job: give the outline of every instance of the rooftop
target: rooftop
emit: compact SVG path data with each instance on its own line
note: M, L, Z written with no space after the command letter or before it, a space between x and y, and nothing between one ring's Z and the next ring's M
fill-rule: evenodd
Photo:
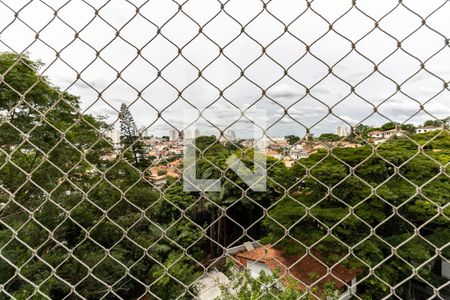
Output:
M327 275L327 268L325 264L319 260L321 255L314 253L314 256L310 254L303 256L290 255L285 253L282 249L276 248L268 244L250 251L243 251L239 252L234 255L237 263L241 266L246 266L247 260L257 261L266 264L272 272L278 272L284 284L290 275L298 280L301 289L305 289L306 285L316 287L321 291L327 282L333 282L336 288L340 289L346 285L351 283L352 279L356 277L357 271L352 271L340 264L337 265L330 270L330 274ZM315 278L310 275L315 274Z

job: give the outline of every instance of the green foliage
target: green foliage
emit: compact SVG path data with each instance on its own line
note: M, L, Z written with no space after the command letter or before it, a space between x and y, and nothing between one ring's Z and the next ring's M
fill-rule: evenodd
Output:
M253 278L247 269L246 271L232 272L230 285L221 285L222 295L215 299L220 300L241 300L260 299L269 300L273 299L288 300L298 299L305 296L303 292L298 287L298 285L294 278L286 278L287 283L285 287L283 287L276 274L268 275L263 271L261 271L257 279Z
M159 176L166 175L167 174L167 170L163 169L159 169L157 172L158 177Z
M415 132L416 126L415 126L412 124L403 124L400 126L401 130L403 130L411 134L413 134Z
M132 115L127 105L123 103L120 109L120 113L119 117L120 121L121 146L122 146L124 153L124 157L133 163L138 168L145 169L149 164L146 157L146 149L145 145L142 140L138 131Z
M370 126L364 125L365 124L360 124L355 127L354 132L355 134L363 138L367 138L367 133L371 130Z
M289 145L293 145L297 143L300 139L301 138L295 135L288 135L286 136L285 137L285 138L289 144Z
M174 242L187 248L200 238L201 232L186 219L179 219L179 211L168 200L185 208L193 201L191 196L181 193L174 188L166 190L166 200L162 200L151 184L142 178L135 167L143 168L142 155L131 115L123 108L122 131L124 148L132 149L130 161L134 166L112 159L114 151L102 133L109 128L101 119L88 115L81 115L79 111L79 99L51 85L46 78L39 76L38 72L42 64L30 61L26 56L19 57L13 54L0 54L0 73L5 75L4 82L0 84L0 111L5 112L7 122L0 123L0 144L2 165L0 169L0 202L2 206L0 210L0 244L2 254L9 262L0 257L0 284L6 284L4 289L18 299L41 299L32 286L16 274L10 263L21 267L21 276L36 284L41 284L40 291L53 299L69 298L70 287L58 278L76 286L76 292L88 299L98 299L106 295L107 289L93 275L114 286L114 291L125 299L133 295L140 296L146 288L129 276L124 266L131 267L130 274L147 285L154 283L152 292L164 299L175 298L190 292L195 295L194 288L189 291L166 276L161 278L160 262L168 267L170 273L189 285L197 276L199 267L175 246ZM201 259L199 247L192 247L190 255ZM166 239L162 239L162 229L171 226ZM12 86L18 93L25 93L25 101L7 85ZM92 268L92 276L88 276L87 269L80 261ZM13 237L11 229L18 231L17 238ZM56 269L56 274L52 274L48 264ZM127 236L133 239L133 243L124 238L126 230ZM151 208L162 207L161 212Z
M442 126L443 122L444 121L438 120L428 120L424 122L424 126L437 127L438 127Z
M227 167L226 159L235 153L247 167L253 167L253 151L238 145L223 145L213 136L197 137L197 178L218 178L225 175L220 193L187 193L179 181L171 178L159 191L138 171L146 168L145 150L127 107L122 105L121 130L125 161L115 157L115 153L103 134L108 128L102 119L79 113L79 98L60 90L39 74L42 63L4 52L0 57L0 74L4 74L4 81L0 85L0 109L6 121L0 122L0 204L0 248L4 259L0 258L0 284L17 299L40 299L41 295L21 276L41 287L40 291L53 299L70 298L71 289L65 282L75 285L76 292L88 299L106 298L107 288L94 277L114 286L114 292L126 299L141 295L147 286L161 299L190 298L196 293L193 283L204 269L198 264L222 254L223 247L240 242L243 236L276 244L290 254L302 255L306 252L305 245L322 254L325 263L331 265L346 257L343 264L359 271L359 277L369 276L357 288L362 299L381 299L390 293L388 285L394 285L409 277L412 269L429 261L440 247L443 256L449 258L449 243L450 136L447 131L413 135L407 139L394 139L378 147L375 154L371 144L354 149L335 148L329 153L322 149L288 168L276 159L267 158L268 172L267 192L252 192L241 179ZM276 283L276 276L261 275L257 281L246 272L239 272L232 277L237 294L225 286L223 299L296 299L302 295L295 282L289 282L283 290ZM420 276L438 287L442 284L433 272L422 267ZM356 134L365 137L370 128L361 124L355 130ZM407 288L400 288L396 293L406 299L411 297ZM330 134L320 136L320 140L332 141L340 138ZM335 297L334 287L328 285L324 288L328 296ZM299 141L298 136L286 136L291 145ZM394 129L398 124L386 123L382 130ZM406 124L399 127L412 133L414 126ZM375 276L369 275L367 266L376 267ZM20 267L20 276L15 275L16 270L10 263ZM392 246L398 247L396 255L391 255ZM353 254L348 256L348 246L354 247ZM414 227L419 228L420 237L415 236ZM20 93L24 93L26 101L21 100ZM54 275L49 266L56 269Z
M342 138L336 134L329 133L325 133L323 134L322 134L317 138L321 141L329 142L340 141Z
M395 129L397 125L397 123L393 122L390 122L383 124L381 128L383 131Z
M325 152L319 152L300 162L310 168L310 176L306 176L302 167L297 169L301 180L290 188L289 198L283 198L271 207L262 223L267 233L263 239L263 243L275 243L289 253L303 255L306 250L298 241L309 247L315 243L314 249L325 257L324 262L331 265L346 255L348 251L346 246L356 246L353 257L347 258L345 262L349 267L357 269L361 278L367 275L368 270L365 264L373 266L383 262L376 272L380 279L393 286L405 279L411 274L412 268L397 257L382 262L391 252L391 247L402 245L397 253L400 257L416 267L432 258L436 247L441 247L450 240L448 235L441 235L450 225L448 218L438 215L439 209L450 202L448 194L450 181L448 175L440 175L441 169L440 165L446 165L450 161L449 132L442 132L437 137L435 133L413 136L414 140L423 145L428 143L430 147L422 149L412 141L404 139L393 140L380 146L375 156L368 145L354 149L333 149L333 158ZM381 299L389 293L388 287L380 280L369 278L358 285L358 294L364 299ZM410 289L402 288L397 292L407 298L411 298ZM411 224L418 228L423 226L420 232L422 238L412 238L415 229ZM370 235L370 229L365 223L376 229L377 238ZM328 229L332 227L333 236L340 240L327 235ZM430 281L436 282L431 272L427 275ZM356 167L352 176L348 166ZM419 194L415 185L422 187ZM311 217L305 213L306 209L310 210ZM291 176L287 169L284 174ZM349 206L353 208L353 214L349 210ZM428 142L433 135L435 140ZM397 168L400 175L394 174ZM288 237L285 228L289 231Z

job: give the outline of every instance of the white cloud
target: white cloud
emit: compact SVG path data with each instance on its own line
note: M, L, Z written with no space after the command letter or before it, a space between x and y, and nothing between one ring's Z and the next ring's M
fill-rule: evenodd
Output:
M284 83L275 86L269 89L268 94L271 98L280 98L291 97L300 98L303 94L304 96L304 91L301 91L297 88L295 88L291 85Z
M247 66L262 53L260 44L266 47L271 37L279 37L283 32L283 26L271 17L263 16L246 28L246 34L241 34L241 26L221 11L218 4L210 5L187 2L182 9L202 25L219 11L218 16L204 27L203 33L199 34L197 25L180 13L170 20L161 30L170 42L157 33L157 28L140 16L133 17L136 10L128 2L110 1L99 13L116 28L113 29L97 17L81 35L88 45L79 40L68 46L74 38L74 32L56 18L41 36L48 45L61 53L64 63L57 59L54 51L44 44L34 39L35 33L17 20L8 26L14 15L0 3L1 52L11 48L19 53L27 49L33 58L40 58L50 66L46 73L54 83L65 87L72 86L70 91L80 96L83 109L95 102L99 92L116 79L118 71L134 88L117 82L102 95L115 108L123 102L129 104L137 98L137 92L143 92L144 99L158 110L162 110L171 102L177 99L180 90L184 98L200 108L204 108L219 98L216 86L242 111L262 97L259 87L245 78L235 81L240 75L240 70L244 70L256 84L277 82L285 69L292 78L284 78L267 91L267 95L286 108L291 118L311 125L328 113L328 108L305 95L305 86L319 100L330 106L338 102L350 92L349 86L331 75L322 80L328 71L324 61L337 74L348 75L349 80L356 80L373 70L372 64L354 53L343 59L352 50L348 41L332 32L317 41L305 57L305 46L292 36L302 40L315 40L328 30L328 23L312 14L305 14L289 28L289 32L265 49L282 67L276 64L264 55L262 60ZM383 64L383 71L394 78L408 78L414 74L418 63L400 51ZM59 16L79 31L95 15L93 10L80 2L73 2L59 11ZM372 20L356 12L346 15L336 23L336 30L349 37L366 35L365 26L373 26ZM378 104L395 92L395 85L381 75L378 80L357 88L371 103ZM38 0L18 13L20 19L38 31L46 21L53 19L53 12ZM395 97L380 106L380 110L390 118L401 121L418 111L418 103ZM150 1L141 8L141 13L159 26L170 19L177 9L173 2ZM368 57L383 57L388 36L381 32L367 36L357 44L357 50ZM421 73L410 79L409 95L424 102L432 96L435 86L431 87L432 74ZM408 25L418 21L414 14L399 14L394 10L382 23L384 30L395 36L409 30ZM312 7L332 24L339 14L351 8L351 1L312 2ZM334 112L347 122L354 124L367 115L361 104L349 100L336 108ZM261 9L261 2L255 5L247 1L231 1L224 6L237 20L250 20L249 16ZM449 81L449 51L445 49L426 62L426 69ZM287 25L298 13L298 2L279 1L266 7ZM376 18L386 14L398 1L363 1L358 5L359 9ZM435 30L449 37L450 18L444 17L450 3L428 18ZM449 94L438 98L425 105L428 112L441 116L450 115ZM408 49L417 55L435 46L431 31L425 31L426 44L414 38L414 33L408 40ZM148 126L154 119L149 106L138 99L141 104L132 110L138 124ZM412 5L423 18L436 8L436 1L409 0L408 5ZM180 111L188 105L178 98L176 104L164 113L168 121L178 125ZM271 121L282 116L284 112L279 106L273 105L263 97L256 107L267 109ZM106 104L95 106L95 113L111 115L111 121L117 120L116 112ZM338 121L321 122L317 129L333 132ZM18 11L24 1L4 0L2 2ZM223 46L233 40L224 50L234 62L221 55L217 45L211 39ZM289 130L289 125L296 123L285 116L280 123L286 126L278 130ZM215 122L222 125L227 123L226 116L217 114ZM162 122L151 128L159 131L171 128ZM167 66L178 54L178 48L183 48L182 54L189 60L180 57ZM230 106L223 101L216 105L218 109L226 109ZM197 81L199 69L205 78L201 83ZM143 55L136 62L137 48L142 50ZM119 37L115 38L115 30L122 28ZM77 72L88 84L76 79ZM161 71L163 78L157 76L157 68ZM95 51L102 51L96 60ZM184 44L198 35L189 45ZM290 66L301 58L296 67ZM293 104L303 96L304 100ZM383 122L380 116L375 121ZM71 70L66 63L77 71ZM257 41L252 41L247 34ZM111 43L103 50L106 43Z

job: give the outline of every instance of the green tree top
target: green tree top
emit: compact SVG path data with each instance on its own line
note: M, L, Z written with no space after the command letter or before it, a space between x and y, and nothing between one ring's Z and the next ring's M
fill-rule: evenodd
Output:
M342 139L339 135L331 133L323 133L325 134L321 134L318 138L320 141L324 141L329 142L338 141Z
M300 137L295 135L289 135L285 136L285 138L289 144L289 145L293 145L297 143L300 139Z

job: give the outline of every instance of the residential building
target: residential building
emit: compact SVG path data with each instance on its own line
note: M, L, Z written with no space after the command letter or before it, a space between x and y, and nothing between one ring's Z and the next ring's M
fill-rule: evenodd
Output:
M269 149L268 148L265 152L265 155L280 160L283 158L283 154L277 151Z
M304 158L305 158L309 157L309 153L305 150L299 150L291 149L289 153L289 155L292 159L297 160Z
M338 146L342 148L358 148L362 146L361 144L353 143L347 141L343 141L338 143Z
M268 137L268 147L272 147L276 148L289 146L289 144L285 137Z
M391 129L392 130L387 130L383 132L384 136L384 138L389 138L393 136L401 137L405 136L405 132L403 130Z
M368 136L371 138L384 138L384 131L376 130L377 131L372 131L368 133Z
M172 141L182 140L183 134L183 132L181 132L175 129L173 129L169 131L169 141L174 142Z
M113 128L107 132L106 135L110 140L112 144L114 149L120 149L121 143L120 137L120 133L118 129L117 128Z
M379 145L384 143L388 141L388 139L386 138L378 138L380 139L375 139L373 142L374 145Z
M337 127L337 135L341 137L346 137L350 135L350 128L345 126L341 127Z
M167 181L167 177L172 177L176 178L180 177L181 171L180 169L175 167L169 166L163 166L159 165L161 166L154 166L149 169L150 173L149 179L156 185L159 186L164 185Z
M148 128L147 128L143 126L144 127L142 127L138 130L139 134L139 135L141 138L145 138L148 137Z
M331 274L327 274L327 269L321 260L321 255L317 252L304 256L300 256L288 254L281 249L273 247L270 244L262 246L255 243L249 243L245 248L232 254L234 264L237 269L246 268L255 279L263 272L269 275L276 273L280 275L282 285L287 285L289 276L285 276L288 274L298 280L299 289L306 290L305 284L313 288L316 288L318 296L323 295L324 288L326 284L331 282L340 293L340 300L351 299L350 291L356 294L356 281L357 271L350 270L341 264L336 265L331 269Z
M446 278L450 280L450 261L447 261L443 259L441 259L441 276Z
M171 154L175 155L179 155L183 154L183 147L181 146L172 146L168 149Z
M200 131L197 129L190 129L192 130L187 130L183 132L183 139L186 140L193 140L200 136Z
M439 131L443 130L443 127L441 126L438 127L434 126L422 126L424 127L420 127L416 128L415 133L418 134L426 133L435 131Z
M407 133L403 130L392 129L390 130L382 131L378 130L372 131L368 133L368 137L372 139L372 142L376 145L383 143L387 141L392 137L394 136L399 137L403 137L407 135Z
M437 296L431 286L416 278L412 278L410 283L413 297L412 299L422 300L423 299L450 299L450 286L444 286L438 291ZM444 258L438 257L430 262L427 267L430 271L433 277L443 282L450 280L450 262Z
M306 144L301 143L298 143L294 144L292 147L291 145L291 150L303 150L301 151L305 150L306 152L305 145Z
M236 140L237 139L236 134L234 130L228 129L230 130L228 130L224 133L224 137L225 137L227 141L231 141L231 142Z

